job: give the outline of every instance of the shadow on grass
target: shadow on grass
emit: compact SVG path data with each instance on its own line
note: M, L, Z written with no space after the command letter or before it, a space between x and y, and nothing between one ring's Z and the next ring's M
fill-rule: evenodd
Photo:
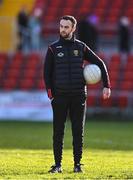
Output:
M17 122L1 121L0 124L0 149L52 149L52 123L40 122ZM132 143L133 135L132 131L133 127L133 123L131 122L125 122L127 123L119 122L114 122L96 121L92 121L90 122L86 122L85 127L84 148L97 149L123 150L133 150L133 145ZM72 149L72 143L71 126L69 122L66 125L65 136L65 140L64 144L66 149Z

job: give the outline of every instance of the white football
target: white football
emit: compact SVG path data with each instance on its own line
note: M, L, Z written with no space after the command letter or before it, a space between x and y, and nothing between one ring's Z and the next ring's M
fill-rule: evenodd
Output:
M83 72L84 76L85 79L87 84L93 84L98 83L101 79L101 71L99 67L97 65L93 64L88 64L90 65L86 65Z

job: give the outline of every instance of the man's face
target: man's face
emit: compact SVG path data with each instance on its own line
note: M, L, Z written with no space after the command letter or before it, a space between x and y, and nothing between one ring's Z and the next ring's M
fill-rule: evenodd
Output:
M73 25L71 21L70 20L66 20L62 19L60 22L60 34L63 38L68 39L66 38L71 38L74 31L75 31L75 27L73 27Z

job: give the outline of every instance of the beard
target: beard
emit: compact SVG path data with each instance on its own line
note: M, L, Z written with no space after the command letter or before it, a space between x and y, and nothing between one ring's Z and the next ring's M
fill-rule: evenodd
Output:
M68 34L62 31L61 33L60 31L60 36L66 39L71 37L71 33Z

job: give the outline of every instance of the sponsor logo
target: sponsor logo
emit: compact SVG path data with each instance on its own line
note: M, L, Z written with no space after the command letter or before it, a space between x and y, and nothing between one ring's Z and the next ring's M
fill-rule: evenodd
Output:
M64 53L60 52L56 55L59 57L63 57L64 55Z

